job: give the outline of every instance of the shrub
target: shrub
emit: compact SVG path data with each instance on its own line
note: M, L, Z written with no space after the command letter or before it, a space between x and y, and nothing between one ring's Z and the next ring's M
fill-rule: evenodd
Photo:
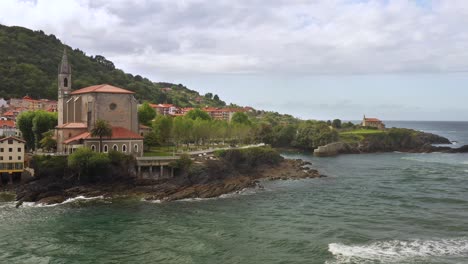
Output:
M40 178L52 177L59 178L63 178L67 170L67 157L63 156L39 155L33 155L30 165L35 171L35 177Z
M68 165L74 172L78 174L78 179L88 181L95 181L108 177L107 172L109 168L111 161L108 156L104 153L97 153L88 148L79 148L73 153L68 157Z

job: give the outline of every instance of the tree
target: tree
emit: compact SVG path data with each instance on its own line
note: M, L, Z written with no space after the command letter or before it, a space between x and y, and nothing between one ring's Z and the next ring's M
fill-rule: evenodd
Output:
M150 125L151 121L156 117L156 111L149 105L150 104L146 102L138 108L138 118L140 123L144 125Z
M218 95L214 95L213 100L218 101L220 101L220 99Z
M83 175L89 178L92 176L104 176L106 170L109 166L111 162L107 154L101 153L94 153L91 149L84 147L78 149L74 152L68 157L68 166L74 171L78 173L78 180L81 180ZM91 180L96 180L92 178Z
M40 141L40 146L46 151L51 151L57 148L57 143L55 139L53 137L53 131L49 131L44 133L43 132L43 137Z
M160 138L157 132L153 130L152 131L145 135L144 140L144 147L148 150L152 147L158 146L160 143Z
M185 115L185 117L193 120L198 119L206 120L210 120L212 119L210 115L206 112L200 109L194 109L190 111Z
M339 119L335 119L332 121L332 125L333 127L338 129L342 127L342 121Z
M213 97L213 94L211 93L206 93L205 96L205 98L210 99L214 98Z
M91 131L91 135L94 137L99 137L100 145L100 151L102 154L102 141L103 137L112 137L112 129L108 122L100 119L96 121L96 122L93 129Z
M23 137L26 141L26 149L35 149L40 146L40 142L42 139L44 133L55 128L57 124L57 114L44 111L27 111L20 114L17 118L17 126L22 133Z
M35 144L36 148L40 146L40 142L43 138L43 134L53 129L57 126L57 113L53 113L44 111L36 111L34 117L32 121L32 130L34 134Z
M17 126L21 132L23 137L26 141L26 148L29 149L35 149L35 141L34 134L32 129L33 125L33 120L35 116L35 112L31 111L27 111L22 113L17 117Z
M326 122L320 122L306 121L301 123L298 129L295 141L293 145L300 148L309 149L314 149L321 146L334 142L338 141L338 132L335 130L330 128Z
M153 123L153 130L155 131L159 138L160 142L165 143L167 143L170 138L171 138L172 134L173 119L172 117L159 115Z
M231 122L239 124L248 125L248 126L252 124L247 115L248 114L246 114L242 112L235 112L232 117Z

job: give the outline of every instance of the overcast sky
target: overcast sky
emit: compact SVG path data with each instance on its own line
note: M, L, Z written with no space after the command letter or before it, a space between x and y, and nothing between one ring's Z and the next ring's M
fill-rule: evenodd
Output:
M83 50L89 55L103 55L125 71L144 76L154 81L168 81L183 84L202 93L211 92L218 94L227 101L262 109L273 110L305 118L325 119L338 118L356 120L365 114L387 120L468 120L468 0L458 0L239 0L165 0L159 1L137 0L0 0L0 24L18 25L56 35L69 46Z

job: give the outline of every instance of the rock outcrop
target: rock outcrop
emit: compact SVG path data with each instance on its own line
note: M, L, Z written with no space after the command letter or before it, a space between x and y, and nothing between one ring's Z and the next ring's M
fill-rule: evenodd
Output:
M453 150L449 147L438 147L433 145L440 144L452 144L447 138L433 134L415 131L413 130L402 130L395 130L388 133L371 134L364 137L361 141L352 143L336 142L320 147L314 150L314 155L320 157L335 156L341 154L377 153L378 152L392 152L397 151L404 152L425 153L439 151L456 151L458 150ZM468 146L466 150L462 148L457 152L468 151Z

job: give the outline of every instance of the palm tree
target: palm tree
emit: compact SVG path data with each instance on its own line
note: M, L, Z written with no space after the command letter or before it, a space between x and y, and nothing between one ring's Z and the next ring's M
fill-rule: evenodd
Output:
M100 151L102 154L102 138L105 137L112 137L112 129L108 122L104 120L99 120L101 119L97 120L94 127L91 131L91 136L95 137L99 137L100 143Z

